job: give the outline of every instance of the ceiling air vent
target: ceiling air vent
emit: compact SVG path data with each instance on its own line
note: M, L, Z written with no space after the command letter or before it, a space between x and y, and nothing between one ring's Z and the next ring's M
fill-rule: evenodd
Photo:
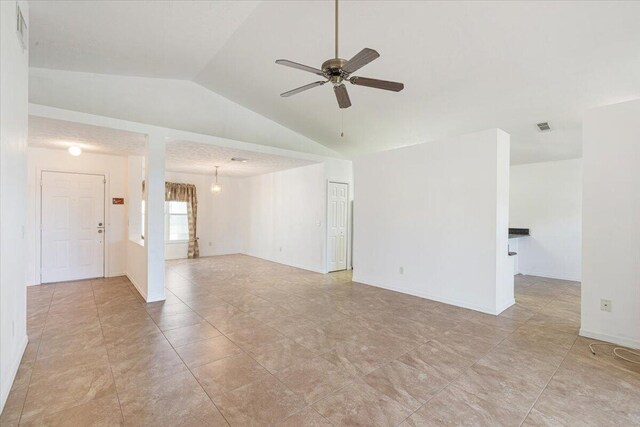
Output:
M542 132L550 131L551 130L550 126L548 122L543 122L537 124L538 129Z

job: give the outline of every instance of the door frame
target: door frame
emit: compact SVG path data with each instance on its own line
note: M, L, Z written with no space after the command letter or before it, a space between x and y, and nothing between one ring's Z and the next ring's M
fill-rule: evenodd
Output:
M342 184L347 186L347 214L346 237L347 241L346 248L346 266L345 270L335 270L338 271L352 270L351 247L351 211L350 188L350 183L341 181L331 180L327 180L325 192L326 213L325 220L325 228L324 239L325 243L324 260L325 258L324 272L329 274L329 243L329 192L330 184Z
M111 277L109 269L110 252L108 243L110 235L110 221L108 203L110 192L109 186L110 184L110 177L108 172L89 172L81 170L74 170L36 167L36 192L35 215L35 231L34 235L36 250L35 252L38 258L35 263L36 270L36 283L34 285L42 284L42 198L43 194L42 187L42 172L62 173L84 175L102 176L104 179L104 197L103 204L105 224L104 231L103 270L103 277Z

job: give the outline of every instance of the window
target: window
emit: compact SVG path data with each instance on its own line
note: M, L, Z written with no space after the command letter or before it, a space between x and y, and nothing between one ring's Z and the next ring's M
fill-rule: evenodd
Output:
M185 202L167 201L169 202L165 202L165 241L170 242L185 242L189 240L188 220L187 211L187 203ZM144 239L145 215L146 211L145 206L145 202L143 199L141 207L142 233L142 239Z
M165 240L173 242L178 241L188 241L189 237L187 207L187 202L182 202L170 201L165 203Z

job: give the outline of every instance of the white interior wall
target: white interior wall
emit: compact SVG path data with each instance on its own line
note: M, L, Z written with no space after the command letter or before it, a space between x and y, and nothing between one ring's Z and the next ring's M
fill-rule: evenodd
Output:
M499 130L495 129L373 154L356 159L353 166L355 190L354 207L354 281L390 289L493 314L497 314L513 303L513 278L507 252L508 217L509 135Z
M240 220L243 207L242 184L243 178L219 177L218 181L222 188L220 193L214 194L210 191L211 185L214 181L214 176L173 172L167 171L165 175L166 181L171 182L191 184L195 185L198 199L197 234L199 238L200 257L220 255L233 254L242 252L243 238L243 225ZM174 259L187 258L188 243L165 243L165 259Z
M128 213L128 238L126 244L126 260L125 269L126 275L143 297L146 299L146 295L147 272L146 268L147 260L147 255L142 236L144 225L142 222L142 215L141 206L143 198L142 191L142 184L145 175L144 170L144 157L140 156L129 156L127 159L127 193L128 197L125 202Z
M317 272L324 272L325 268L324 242L325 238L326 196L325 165L321 163L248 178L244 180L244 201L247 207L244 212L245 230L243 252L249 255Z
M31 285L40 283L40 236L39 227L41 215L40 205L41 201L40 175L42 170L53 171L98 174L104 174L107 180L105 191L106 244L105 249L105 276L110 277L124 275L126 271L127 227L127 205L112 205L112 198L123 197L128 204L127 193L127 158L100 154L85 153L77 157L71 156L67 151L32 147L28 147L27 151L28 179L28 201L26 234L27 238L27 283Z
M510 227L530 229L531 236L518 239L517 244L518 271L523 274L577 281L581 281L582 256L582 159L558 161L512 166L510 181Z
M581 335L632 347L640 348L640 144L640 99L586 111L583 123L583 259L581 313ZM611 300L611 312L600 310L601 299Z
M28 130L28 51L23 49L16 34L16 7L19 5L27 25L27 44L28 40L29 11L26 1L1 1L0 6L0 189L0 401L0 412L4 406L28 341L26 333L26 251L25 238L27 181L26 176L26 149Z
M223 191L215 196L210 191L213 176L167 172L167 181L190 183L196 185L199 200L198 215L198 232L201 256L207 256L242 253L284 264L323 273L326 267L326 194L328 181L343 182L350 185L350 200L353 200L352 170L350 161L328 160L323 163L246 178L219 177ZM186 258L186 244L166 244L166 259ZM348 265L350 265L350 247L348 253Z
M324 209L326 180L351 183L351 163L347 161L336 161L318 165L308 170L302 168L249 178L219 177L223 191L215 196L210 190L214 176L172 172L166 172L165 179L169 181L195 184L198 192L198 233L201 257L238 253L244 253L286 264L323 272L325 260L322 248L324 233L309 234L310 229L298 220L308 212L307 207L316 206L312 231L324 230L325 218L319 209ZM142 226L140 219L141 184L144 174L144 157L138 156L125 157L86 153L78 157L70 156L67 151L28 147L28 212L27 216L28 268L28 284L39 284L40 244L39 237L40 199L39 172L45 170L103 174L107 176L106 208L107 228L107 256L106 275L111 276L127 274L134 283L143 288L146 281L146 272L140 266L146 263L144 244L140 238ZM187 243L166 243L165 259L186 258ZM125 197L125 205L111 205L112 197ZM278 210L263 217L268 205L278 205ZM288 224L294 224L284 237L275 237ZM276 186L257 184L278 182ZM246 232L250 229L254 230L251 235Z

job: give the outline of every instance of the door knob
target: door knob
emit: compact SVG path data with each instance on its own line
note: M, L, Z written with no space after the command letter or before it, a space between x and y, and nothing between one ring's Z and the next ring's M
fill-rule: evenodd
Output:
M98 225L99 227L103 226L103 224L101 221Z

